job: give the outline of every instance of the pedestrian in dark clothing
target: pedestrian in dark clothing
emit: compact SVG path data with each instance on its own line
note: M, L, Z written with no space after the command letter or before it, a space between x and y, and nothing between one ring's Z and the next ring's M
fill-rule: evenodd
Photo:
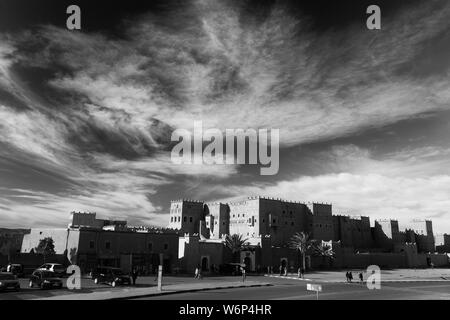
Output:
M350 270L349 275L349 281L352 282L353 278L352 272Z
M349 282L349 277L350 279L349 274L349 273L347 270L346 275L346 281Z
M363 283L364 281L363 273L361 271L359 274L360 283Z
M133 269L132 273L132 277L133 285L136 285L136 281L138 276L138 272L137 269Z

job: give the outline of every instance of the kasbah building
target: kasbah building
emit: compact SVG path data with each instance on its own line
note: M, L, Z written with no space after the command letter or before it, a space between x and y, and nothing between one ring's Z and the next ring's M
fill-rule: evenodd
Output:
M306 257L306 269L355 268L366 268L370 265L377 265L383 268L449 267L450 235L433 235L432 221L426 220L414 220L400 228L397 220L375 220L372 227L369 217L360 216L332 215L332 204L318 203L304 203L257 196L233 203L210 203L183 199L171 201L168 228L136 227L128 226L126 221L98 219L95 213L71 212L69 227L62 229L34 229L23 231L14 237L17 248L9 247L13 260L26 260L38 245L40 239L50 237L54 240L56 253L69 263L76 264L86 273L98 266L109 266L120 267L127 272L136 267L143 273L155 273L159 264L163 265L164 273L191 273L199 266L204 274L223 271L235 258L225 244L226 235L238 234L247 240L252 250L240 252L239 263L245 263L248 272L267 272L269 266L276 273L284 266L291 272L296 272L301 263L298 252L289 247L290 238L297 232L307 232L311 238L331 247L335 255L335 259L327 259L309 253ZM4 257L5 253L0 251L0 265Z

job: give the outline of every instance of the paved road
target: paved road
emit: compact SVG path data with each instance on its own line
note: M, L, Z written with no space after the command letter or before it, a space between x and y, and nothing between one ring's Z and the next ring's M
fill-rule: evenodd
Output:
M10 291L4 292L0 292L0 300L21 300L51 297L62 295L68 295L80 293L87 293L103 291L114 291L123 289L123 287L112 288L112 287L106 284L95 284L92 279L83 278L81 284L83 289L74 291L66 289L65 279L63 279L63 284L64 288L60 289L47 289L43 290L37 287L31 288L28 287L28 279L22 278L24 279L19 279L21 287L21 290L17 292ZM196 283L203 281L222 283L226 283L234 281L239 281L240 277L208 277L203 280L197 280L192 277L179 277L170 276L164 277L163 284L168 285L186 284L195 282ZM154 276L150 276L146 277L139 277L137 281L137 287L153 287L157 285L157 283ZM264 277L254 277L256 278L264 280ZM129 288L136 288L131 286L126 286Z
M320 299L446 299L450 299L450 281L430 281L425 280L418 282L383 282L381 290L368 290L364 285L343 283L322 283L323 291L320 295ZM269 299L315 299L315 293L306 291L306 281L281 278L252 276L247 279L254 281L268 282L274 285L270 287L265 287L234 289L225 289L160 296L145 299L213 300L258 299L264 300ZM84 292L120 290L122 288L112 288L107 285L95 285L91 279L82 279L83 290L76 292L65 289L55 290L41 290L37 288L31 289L27 287L28 280L21 280L22 290L18 292L10 292L0 293L0 300L7 299L30 299L79 293ZM163 284L181 284L205 281L224 282L239 281L240 277L209 277L202 280L196 280L191 277L164 277ZM155 286L156 284L154 277L138 278L138 286L142 287Z
M385 299L389 300L398 299L441 299L450 300L450 281L434 282L422 282L403 282L382 284L381 290L368 290L365 285L354 283L322 283L323 292L319 294L319 299L340 300L338 299L359 300L374 300ZM155 297L142 298L142 300L153 300L157 299L172 300L240 300L244 299L267 300L271 299L296 300L305 300L316 299L315 293L306 290L306 282L283 280L277 279L273 286L269 287L248 288L238 289L227 289L196 292Z

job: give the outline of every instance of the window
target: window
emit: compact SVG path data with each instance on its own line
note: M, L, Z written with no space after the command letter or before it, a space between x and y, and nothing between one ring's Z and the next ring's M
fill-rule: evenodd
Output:
M245 217L245 214L243 214L242 217Z
M264 224L265 220L265 219L263 219L262 221Z
M188 217L184 216L183 221L186 222L187 222L187 218Z
M181 216L178 216L178 222L181 222Z
M164 245L164 250L168 250L169 245L166 243Z
M151 252L153 249L153 243L149 242L151 243L148 243L148 250Z
M91 240L89 244L89 248L92 249L95 247L95 244L93 240Z
M189 219L190 223L194 222L193 221L193 218L191 216Z
M110 249L111 245L111 244L108 240L105 244L105 248L108 249Z
M173 217L171 217L171 222L173 222Z
M240 214L238 214L238 217L240 217Z
M291 222L291 226L294 226L294 222Z

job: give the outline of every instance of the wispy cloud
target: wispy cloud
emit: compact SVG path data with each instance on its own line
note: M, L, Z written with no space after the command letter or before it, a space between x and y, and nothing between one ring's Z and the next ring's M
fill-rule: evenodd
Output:
M1 220L14 221L36 213L33 223L59 221L56 215L76 209L105 211L143 218L160 219L159 213L165 210L152 201L162 186L175 185L186 177L223 180L237 175L239 168L232 166L175 166L169 160L170 133L175 128L191 128L194 120L202 120L205 127L232 128L281 128L280 143L284 147L346 136L370 127L380 127L431 112L450 109L448 62L442 61L443 73L418 76L409 70L432 39L449 29L450 4L440 1L430 1L383 20L383 30L375 33L361 32L361 25L351 25L340 31L313 32L309 27L308 19L295 17L282 7L275 5L266 17L255 19L238 5L222 1L195 1L173 10L165 19L150 14L125 22L121 39L98 33L72 32L52 26L44 26L35 31L27 31L1 36L0 49L0 88L28 107L21 110L8 101L0 101L0 142L10 148L0 153L9 159L32 163L39 169L59 172L74 182L56 194L30 188L1 198ZM263 191L286 197L312 199L312 196L338 203L338 208L366 213L389 213L412 214L413 202L422 194L432 198L418 210L423 215L441 212L447 203L443 193L448 176L438 174L446 164L447 152L440 150L401 150L382 159L353 146L341 146L317 157L336 172L325 175L295 177L290 181L273 181L272 185L245 187L245 183L224 190L231 195ZM45 75L37 90L31 76L36 69ZM200 184L204 194L222 188L219 182L208 190ZM441 152L430 156L425 163L423 151ZM46 221L38 218L47 208L50 213ZM364 197L368 199L362 203L354 201Z
M450 228L448 205L450 205L450 173L445 168L450 167L450 161L446 155L446 161L434 159L439 154L449 155L450 150L437 147L412 150L408 152L387 155L384 159L374 159L369 150L359 148L353 145L344 145L324 151L321 157L317 157L317 161L330 168L335 172L313 176L294 176L292 179L269 184L252 183L223 187L205 186L203 191L205 198L215 193L228 195L223 201L239 199L243 195L249 196L258 195L307 202L311 201L332 203L334 214L367 215L373 219L380 218L391 218L406 222L414 218L426 218L434 220L434 229L441 232L448 232Z

